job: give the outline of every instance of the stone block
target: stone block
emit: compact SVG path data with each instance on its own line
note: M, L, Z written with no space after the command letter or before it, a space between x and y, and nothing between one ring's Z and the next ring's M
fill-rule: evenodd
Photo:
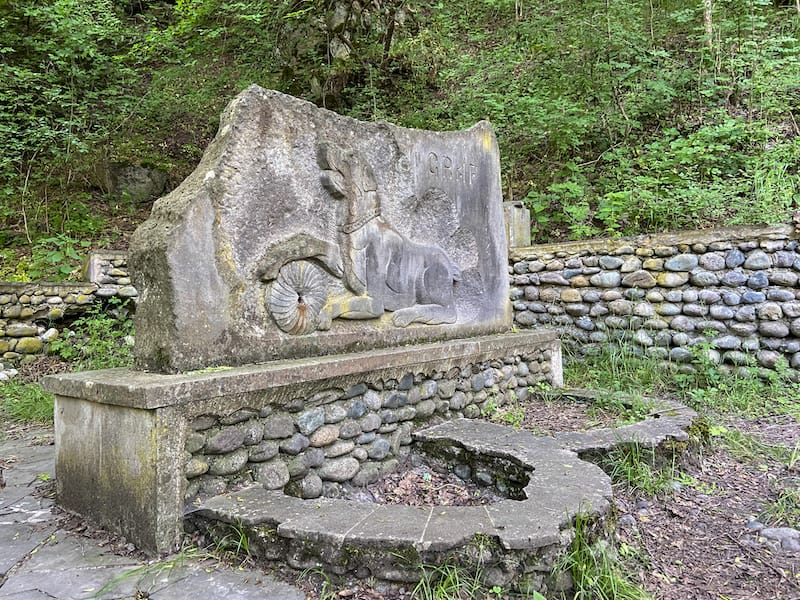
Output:
M157 372L189 371L216 365L239 365L507 331L510 327L506 238L503 221L498 146L490 124L483 122L466 131L442 133L406 129L382 123L362 123L321 109L304 101L251 85L226 107L218 131L197 168L176 190L156 202L150 218L135 232L130 249L130 269L140 293L136 313L136 365Z

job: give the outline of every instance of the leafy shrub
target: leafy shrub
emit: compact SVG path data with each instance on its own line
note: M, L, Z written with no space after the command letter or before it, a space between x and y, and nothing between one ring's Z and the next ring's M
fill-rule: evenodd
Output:
M65 330L60 337L51 343L50 352L73 363L75 370L91 370L127 366L132 364L133 323L124 302L116 298L111 298L106 305L97 303L83 316L74 321L70 330Z

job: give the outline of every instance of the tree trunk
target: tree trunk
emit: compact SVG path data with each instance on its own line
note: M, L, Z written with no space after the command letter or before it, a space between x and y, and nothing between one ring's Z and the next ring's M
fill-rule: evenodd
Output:
M713 49L713 9L712 0L703 0L703 16L704 28L706 40L706 44L710 51ZM796 1L800 2L800 0Z

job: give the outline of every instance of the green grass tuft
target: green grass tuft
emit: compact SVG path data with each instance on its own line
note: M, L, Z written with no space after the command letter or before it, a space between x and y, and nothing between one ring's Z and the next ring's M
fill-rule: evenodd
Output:
M0 384L0 395L2 395L2 412L15 421L49 423L53 421L54 401L53 395L45 392L38 384L10 381Z

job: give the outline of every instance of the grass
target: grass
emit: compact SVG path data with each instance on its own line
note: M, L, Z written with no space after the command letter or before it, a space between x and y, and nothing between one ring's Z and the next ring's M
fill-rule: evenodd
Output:
M800 527L800 491L795 487L790 487L780 491L774 501L766 503L761 514L759 515L759 519L764 523L771 526L783 526L795 528Z
M584 514L578 514L575 519L573 525L574 538L569 549L559 562L557 570L571 572L574 584L574 600L650 600L651 596L629 580L624 571L617 554L611 545L603 541L594 541L591 529L591 522Z
M750 418L766 415L789 414L800 416L800 382L792 381L791 372L785 364L772 371L744 368L734 372L709 360L706 345L700 344L692 348L695 357L690 370L678 369L677 365L636 355L629 346L621 343L607 345L592 355L580 358L566 350L564 371L565 385L570 386L607 390L612 401L616 392L636 395L669 395L677 398L702 414L721 415L733 414Z
M49 423L53 421L54 399L53 395L46 392L37 384L31 383L23 383L15 381L8 381L0 385L0 393L2 397L2 412L9 418L15 421L41 423Z
M667 492L675 479L675 457L673 453L672 460L665 463L653 448L646 448L635 443L626 445L617 446L601 459L601 465L609 474L614 482L626 484L630 489L638 491L649 496L655 496Z
M412 597L416 600L458 600L477 597L482 587L479 572L471 573L456 564L448 563L441 565L421 565L422 574L420 580L413 590Z

